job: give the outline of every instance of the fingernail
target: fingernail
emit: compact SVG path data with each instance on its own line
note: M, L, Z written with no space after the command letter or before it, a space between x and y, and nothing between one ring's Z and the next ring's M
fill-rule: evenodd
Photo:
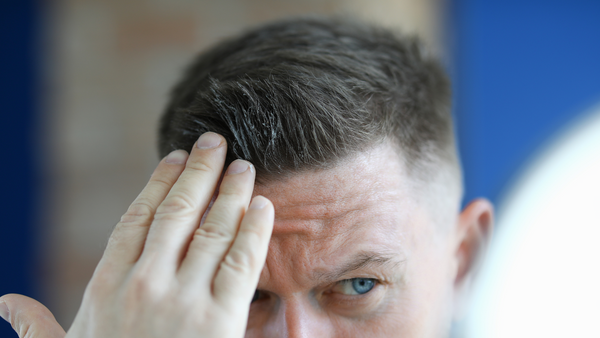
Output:
M186 162L188 155L186 151L182 150L175 150L168 155L165 160L166 163L175 164L183 164Z
M249 209L263 209L268 203L268 199L262 196L256 196L252 201L249 207Z
M227 171L227 174L230 175L238 174L246 171L249 167L249 163L243 160L236 160L230 164Z
M9 322L9 310L5 302L0 302L0 317L2 317L5 321Z
M209 149L214 148L220 145L221 141L221 137L217 134L212 132L207 132L202 135L199 139L197 143L197 147L201 149Z

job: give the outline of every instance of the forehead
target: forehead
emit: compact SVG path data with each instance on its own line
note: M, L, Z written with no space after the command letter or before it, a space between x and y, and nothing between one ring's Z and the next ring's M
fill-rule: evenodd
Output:
M271 252L291 251L304 256L308 259L312 256L315 261L320 257L331 258L350 254L351 252L379 250L397 252L401 246L398 240L408 234L418 215L420 209L416 202L414 186L406 171L402 159L391 145L383 144L345 160L331 169L305 172L290 177L285 180L256 186L254 195L263 195L271 199L275 208L275 225L272 238Z
M300 216L305 219L325 218L354 209L366 209L379 202L410 195L414 187L408 175L402 158L390 143L384 143L378 146L356 154L342 161L332 168L312 171L305 171L291 176L283 180L274 181L255 186L254 195L266 195L273 198L278 219Z

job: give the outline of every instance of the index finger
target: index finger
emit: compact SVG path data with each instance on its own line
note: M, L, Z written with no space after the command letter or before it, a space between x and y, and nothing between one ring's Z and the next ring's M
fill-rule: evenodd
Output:
M177 150L172 152L161 161L153 173L149 181L145 187L128 209L114 229L112 233L103 256L101 263L113 266L120 265L127 267L135 263L140 256L146 239L149 228L156 210L180 175L184 168L188 155L184 150Z

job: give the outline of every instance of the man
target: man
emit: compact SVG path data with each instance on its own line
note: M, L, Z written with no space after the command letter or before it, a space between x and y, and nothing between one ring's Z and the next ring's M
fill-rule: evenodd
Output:
M272 23L225 42L198 57L174 90L160 127L160 152L164 157L147 185L117 226L84 296L82 307L66 337L299 337L446 337L478 259L492 233L492 206L485 200L475 200L460 212L461 177L452 130L449 83L438 63L423 53L417 42L376 28L339 20L304 18ZM65 337L64 332L46 309L33 300L16 294L0 298L5 304L5 315L22 337Z

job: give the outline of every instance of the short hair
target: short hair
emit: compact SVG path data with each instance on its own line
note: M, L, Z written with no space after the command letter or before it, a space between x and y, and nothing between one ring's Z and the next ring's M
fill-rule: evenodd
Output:
M457 165L452 123L450 83L440 63L426 52L417 38L403 36L379 27L340 18L305 17L288 19L264 25L222 42L197 56L171 94L169 102L160 122L159 137L159 150L162 157L174 149L190 150L201 133L212 131L223 135L228 143L227 163L239 158L252 162L256 169L258 183L310 169L331 167L342 159L387 140L393 140L403 154L408 167L413 169L421 163L430 163L432 158Z

